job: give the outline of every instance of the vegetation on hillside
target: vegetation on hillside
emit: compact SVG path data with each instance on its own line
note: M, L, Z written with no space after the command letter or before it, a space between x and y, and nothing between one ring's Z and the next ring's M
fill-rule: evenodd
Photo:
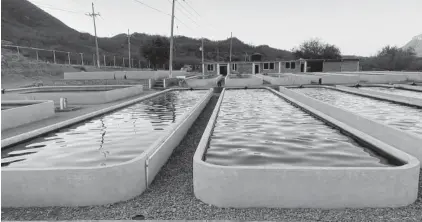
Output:
M164 65L168 63L170 50L170 45L169 41L165 38L161 37L157 37L156 39L152 40L149 44L145 44L141 47L140 51L149 62L150 60L151 66L152 68L157 69L161 66L159 65Z
M324 43L317 39L311 39L309 40L304 42L297 48L292 50L294 55L296 59L301 59L299 58L306 59L338 59L342 58L340 49L337 46Z
M400 48L396 46L391 46L387 45L378 52L376 56L370 57L364 57L360 58L362 70L370 70L385 71L383 70L392 71L422 71L422 58L416 56L414 49L410 47L405 49L404 48Z

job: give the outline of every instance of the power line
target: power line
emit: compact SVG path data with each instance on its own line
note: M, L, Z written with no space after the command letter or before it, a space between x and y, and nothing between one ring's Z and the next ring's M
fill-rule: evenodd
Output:
M178 0L178 3L187 13L193 17L195 16L191 13L190 13L188 9L186 9Z
M194 8L189 5L191 4L188 4L187 0L183 0L184 3L185 1L185 4L189 7L190 7L199 17L200 15Z
M181 12L190 20L194 23L199 26L199 24L195 21L183 11L182 10L178 10ZM180 7L181 5L183 9L183 6L179 3ZM185 7L184 9L186 10Z
M166 15L171 16L170 14L162 11L149 5L142 2L138 0L133 0L149 8L161 13Z
M168 13L162 11L149 5L142 2L138 0L133 0L147 7L163 14L171 17L172 16ZM195 31L187 25L178 18L179 17L174 16L174 18L189 29L193 31Z
M53 7L44 5L40 5L37 3L38 4L33 4L40 8L45 8L54 10L58 10L60 11L72 13L77 14L85 14L84 12L78 11L73 11L64 9L58 8Z
M183 0L183 2L197 14L201 20L201 21L202 24L206 23L206 25L210 27L212 29L217 30L214 26L207 22L203 19L202 18L200 14L188 3L188 0ZM183 8L187 11L186 8L185 8L179 3L182 7Z

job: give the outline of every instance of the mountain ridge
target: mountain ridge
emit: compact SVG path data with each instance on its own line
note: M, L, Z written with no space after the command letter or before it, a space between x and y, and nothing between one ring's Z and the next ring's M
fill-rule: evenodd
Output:
M34 47L55 50L67 51L73 53L83 53L88 55L95 53L95 38L90 34L77 31L30 2L26 0L2 0L2 40L8 41L17 45ZM246 44L240 40L234 37L233 40L233 60L244 60L244 54L261 53L265 59L273 60L284 59L292 59L293 55L290 51L272 48L267 45L254 46ZM201 59L201 53L199 49L202 40L183 36L175 36L174 40L175 44L175 60L176 66L185 64L200 63ZM128 53L127 36L124 32L111 37L98 37L100 57L105 54L120 57L127 57ZM220 61L228 60L229 52L230 39L215 41L204 38L205 60L217 60L217 48L219 49ZM142 44L145 44L158 36L135 32L131 36L131 54L134 59L141 60L144 65L146 62L139 50Z
M415 51L415 52L418 57L422 57L422 34L420 34L418 35L413 37L408 43L403 46L403 49L406 49L412 47Z

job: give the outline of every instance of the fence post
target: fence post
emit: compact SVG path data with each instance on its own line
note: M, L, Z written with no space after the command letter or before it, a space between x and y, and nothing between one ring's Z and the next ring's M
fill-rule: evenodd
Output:
M56 64L56 57L55 50L53 50L53 56L54 64Z
M106 56L104 55L103 54L104 66L107 66L106 61Z
M37 48L36 50L36 58L38 62L39 60L39 56Z
M17 54L20 55L19 47L17 45L16 49L17 47Z
M68 54L68 62L70 66L71 63L70 56L70 52L66 53Z

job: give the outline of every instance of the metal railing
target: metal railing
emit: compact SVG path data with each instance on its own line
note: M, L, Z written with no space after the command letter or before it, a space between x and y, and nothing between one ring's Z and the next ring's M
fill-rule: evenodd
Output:
M10 50L20 56L32 59L36 62L41 62L57 64L73 65L84 66L96 66L96 58L95 53L78 53L58 50L44 49L32 47L13 45L1 45L2 48ZM103 54L100 59L100 66L108 67L123 68L129 68L129 58L113 55L109 55ZM142 64L141 60L137 59L131 59L132 68L142 68Z

